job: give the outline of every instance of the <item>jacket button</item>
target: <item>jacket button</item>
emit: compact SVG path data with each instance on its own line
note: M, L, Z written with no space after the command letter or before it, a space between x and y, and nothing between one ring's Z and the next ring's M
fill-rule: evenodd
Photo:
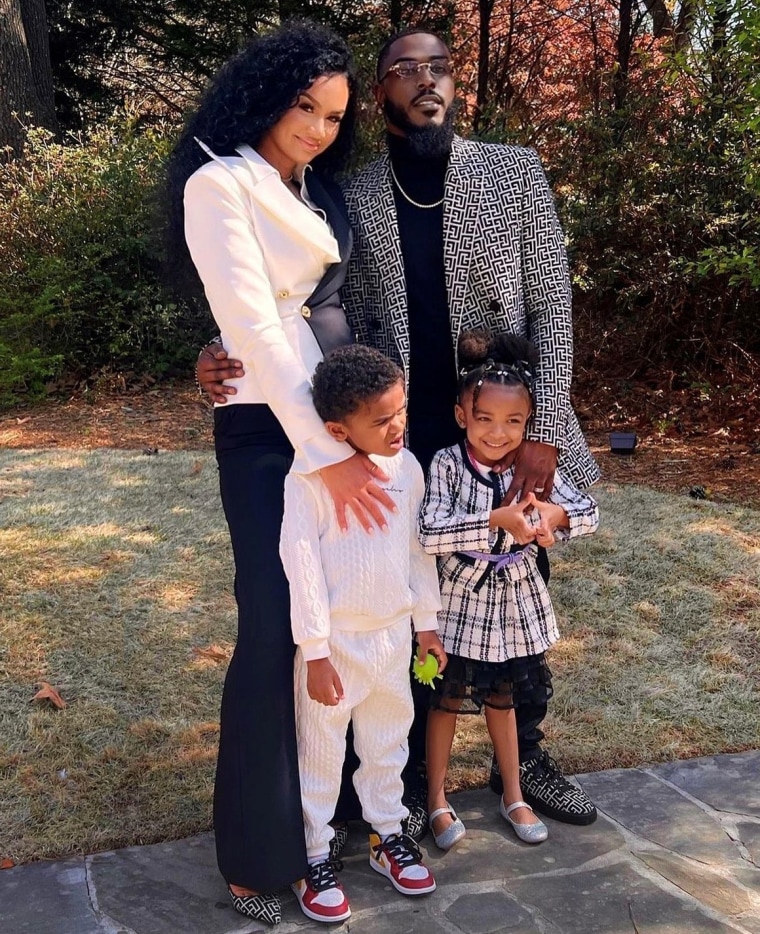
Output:
M310 307L304 304L301 311L303 317L307 319L311 317L312 311Z
M276 293L276 297L279 299L284 299L288 297L290 293L286 290L281 290Z

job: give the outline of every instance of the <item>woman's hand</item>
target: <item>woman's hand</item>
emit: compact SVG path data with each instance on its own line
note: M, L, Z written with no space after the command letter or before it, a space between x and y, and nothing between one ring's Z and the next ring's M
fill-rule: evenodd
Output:
M536 527L531 525L526 518L525 514L531 512L536 505L537 501L535 496L531 491L526 497L518 502L513 502L509 505L502 505L492 511L490 523L492 528L501 528L510 533L517 544L524 545L534 541L536 537Z
M374 533L373 522L383 531L388 527L381 507L390 512L395 512L396 508L392 498L377 485L376 481L388 481L387 475L365 455L358 452L346 460L321 469L319 474L333 501L340 528L345 531L349 528L345 509L350 508L363 529L369 534Z
M227 400L227 395L234 395L237 391L235 387L225 385L224 380L243 377L244 373L241 361L228 359L227 352L219 342L214 342L205 346L200 353L196 365L196 378L199 388L208 394L212 402L223 405Z
M557 448L551 445L535 441L523 440L513 455L507 455L512 458L511 463L493 468L497 473L509 466L514 466L513 478L505 496L507 501L511 502L519 495L524 497L530 492L536 494L536 498L541 501L547 500L552 491L558 456Z

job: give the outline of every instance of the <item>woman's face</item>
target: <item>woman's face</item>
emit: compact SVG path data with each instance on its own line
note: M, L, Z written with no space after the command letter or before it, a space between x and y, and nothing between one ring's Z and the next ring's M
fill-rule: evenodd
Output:
M297 166L307 164L331 145L337 137L340 125L349 101L349 87L347 78L342 73L318 77L308 89L300 93L295 103L261 139L257 148L259 154L278 170L283 178L290 176Z

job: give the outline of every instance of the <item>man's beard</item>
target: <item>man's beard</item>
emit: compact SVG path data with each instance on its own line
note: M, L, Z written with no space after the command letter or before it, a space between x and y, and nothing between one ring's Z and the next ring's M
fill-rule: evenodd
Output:
M457 102L453 101L446 111L443 122L439 125L431 124L424 126L419 126L411 122L403 109L395 105L386 97L383 107L384 114L388 122L403 132L408 142L409 148L413 154L423 159L432 159L444 157L450 155L454 133L454 120L458 106Z

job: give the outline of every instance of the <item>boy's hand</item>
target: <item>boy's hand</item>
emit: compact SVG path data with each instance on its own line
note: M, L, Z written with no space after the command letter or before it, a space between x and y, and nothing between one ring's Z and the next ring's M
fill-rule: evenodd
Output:
M513 502L509 505L502 505L491 512L490 524L492 528L496 527L501 528L510 533L517 544L524 545L534 541L536 537L536 527L531 525L526 518L526 514L530 513L537 504L535 495L531 492L518 502Z
M219 342L209 343L200 353L196 365L196 378L201 389L208 394L212 402L220 404L226 403L228 395L234 395L237 391L235 387L225 385L223 380L243 377L244 373L241 361L229 359L226 350Z
M337 672L328 657L307 661L307 691L310 698L327 706L335 706L345 697L341 681Z
M418 644L417 655L421 663L428 654L432 654L438 661L439 674L444 670L447 664L447 655L435 629L430 631L421 631L416 633L416 637Z

